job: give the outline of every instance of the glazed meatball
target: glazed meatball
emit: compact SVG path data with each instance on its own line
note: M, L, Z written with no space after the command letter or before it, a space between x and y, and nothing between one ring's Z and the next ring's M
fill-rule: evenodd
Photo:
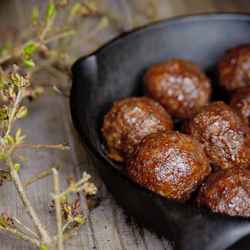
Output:
M223 213L233 216L239 216L250 217L250 174L249 170L237 168L230 168L217 171L208 177L207 181L202 184L200 188L197 196L194 203L197 206L201 208L206 208L214 212Z
M160 131L146 136L136 148L126 157L124 162L125 170L125 174L134 181L151 190L166 197L182 202L188 201L196 189L204 182L211 170L209 163L200 143L190 136L174 131L168 131L164 132Z
M235 111L238 116L242 118L244 122L248 125L250 125L250 86L249 86L238 89L236 92L232 97L230 101L230 107Z
M145 95L161 103L176 121L181 121L187 118L194 113L201 107L205 105L210 100L211 92L211 81L197 64L193 62L179 59L181 60L173 60L162 63L158 63L152 66L145 74L143 80L143 90Z
M113 106L104 117L102 129L102 137L105 150L109 158L122 162L124 160L124 156L136 145L140 142L142 138L148 134L161 130L165 131L173 129L173 122L167 111L157 102L146 97L128 97L115 102Z
M243 168L250 168L250 129L233 111L228 105L221 101L217 101L206 105L198 112L183 123L181 130L184 133L191 135L202 144L205 152L209 160L212 167L215 171L235 166Z
M237 89L250 85L250 43L245 45L240 45L232 48L225 53L220 59L217 64L218 83L222 91L221 91L226 99L230 99Z

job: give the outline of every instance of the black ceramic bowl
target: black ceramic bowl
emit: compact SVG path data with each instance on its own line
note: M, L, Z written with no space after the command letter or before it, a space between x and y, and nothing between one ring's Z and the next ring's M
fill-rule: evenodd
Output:
M101 149L101 135L100 131L103 117L113 103L123 97L141 95L141 83L143 75L150 65L162 61L179 58L194 61L204 69L209 76L213 75L215 64L220 56L228 49L239 44L250 43L250 15L234 14L211 14L191 16L168 20L147 26L121 36L106 45L92 55L78 60L72 67L73 81L70 100L71 112L74 125L81 142L89 153L102 179L110 192L125 209L142 222L160 234L174 241L176 250L216 250L229 249L246 250L250 249L250 220L245 218L227 216L200 209L165 198L150 191L127 178L122 172L122 165L109 160Z

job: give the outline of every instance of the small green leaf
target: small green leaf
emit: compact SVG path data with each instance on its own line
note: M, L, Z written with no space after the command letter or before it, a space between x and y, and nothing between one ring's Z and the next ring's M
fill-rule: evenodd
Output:
M20 137L21 133L21 128L18 128L16 131L15 138L18 139Z
M77 14L81 9L81 4L82 3L78 2L76 3L72 6L70 10L70 14L73 15Z
M7 138L8 141L12 144L14 144L14 138L12 136L8 135Z
M79 215L75 217L75 221L77 221L79 223L83 222L83 219L81 215Z
M1 154L0 156L0 160L3 160L3 156Z
M49 250L47 246L45 244L41 244L40 246L40 250Z
M14 94L14 92L11 86L9 86L8 89L9 96L12 97Z
M28 112L28 108L25 106L21 106L23 107L20 107L16 116L18 119L22 118L26 116Z
M5 229L1 224L0 225L0 229Z
M24 54L32 54L35 50L35 45L33 44L29 44L31 45L28 45L24 48L23 52L24 50Z
M26 87L31 85L30 79L28 78L24 78L23 84L25 85L23 86L27 86Z
M23 62L26 66L33 67L35 67L35 63L34 63L33 59L29 58L25 58L24 57Z
M19 144L23 143L26 137L26 135L21 136L18 140L18 144Z
M14 166L17 171L20 167L20 163L15 163Z
M63 203L67 202L68 199L66 195L64 195L61 199L61 204L65 204Z
M49 3L47 10L47 14L46 19L49 20L55 12L55 5L56 4L52 3L50 5Z

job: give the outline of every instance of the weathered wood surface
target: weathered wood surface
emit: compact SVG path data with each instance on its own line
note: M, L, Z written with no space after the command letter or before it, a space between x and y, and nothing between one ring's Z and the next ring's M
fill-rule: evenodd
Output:
M58 164L60 165L60 189L67 188L66 178L70 176L77 180L85 170L92 176L92 180L97 186L99 190L97 196L99 200L98 206L93 209L88 209L88 203L83 193L70 195L70 199L79 196L83 204L82 209L88 220L76 236L69 239L65 242L65 249L72 249L125 250L142 249L172 250L171 242L146 228L127 213L120 207L109 193L95 170L87 154L80 144L73 129L69 109L69 99L59 96L51 96L46 94L32 103L27 103L29 110L29 115L18 123L22 130L27 135L26 144L60 144L64 139L68 141L73 150L68 152L58 150L38 149L22 149L21 153L27 156L28 163L22 165L21 174L22 180L26 180L43 171ZM178 16L201 13L232 12L239 12L250 13L250 1L244 0L158 0L159 19L171 18ZM53 190L53 177L49 176L28 186L27 191L33 204L42 220L51 232L55 233L54 212L49 206L51 199L50 194ZM11 182L5 182L0 189L0 213L7 212L11 217L15 217L32 228L30 221ZM0 1L0 25L1 37L10 25L19 25L16 12L20 3L24 6L22 11L29 13L33 2L42 2L40 1L18 1ZM1 230L0 235L0 249L9 250L32 250L36 248ZM118 10L122 10L126 15L134 15L129 5L132 1L139 10L141 0L105 0L109 5ZM108 29L97 37L101 42L107 41L118 34ZM82 55L87 52L83 50Z

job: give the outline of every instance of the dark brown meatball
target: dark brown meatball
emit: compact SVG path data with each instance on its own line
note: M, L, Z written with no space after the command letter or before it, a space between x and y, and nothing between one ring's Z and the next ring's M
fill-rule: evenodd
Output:
M250 86L249 86L238 89L236 92L232 97L230 101L230 107L235 111L238 116L242 118L244 122L248 125L250 125Z
M226 169L220 170L216 172L209 176L207 180L202 184L200 188L194 204L201 208L206 208L214 212L223 213L233 216L239 216L250 217L250 174L249 170L237 168Z
M146 73L143 79L143 89L145 95L161 103L165 107L172 117L178 120L184 120L195 112L201 107L205 105L210 100L211 92L211 81L197 64L193 62L179 59L181 60L173 60L162 63L158 63L152 66Z
M228 105L221 101L217 101L206 105L201 110L184 122L182 126L181 131L192 136L201 143L213 169L216 170L223 169L235 166L243 168L250 168L250 129L233 111Z
M146 97L128 97L115 102L113 106L104 117L102 129L102 136L105 149L109 158L122 162L124 160L124 156L136 145L140 142L143 137L151 133L161 130L173 130L173 122L167 111L157 102Z
M126 157L124 162L125 168L125 174L134 181L155 192L164 196L183 202L189 200L194 191L204 182L211 170L210 166L200 143L195 140L190 136L174 131L161 132L163 131L151 134L145 137L137 147Z
M247 45L242 45L234 47L227 51L221 58L218 62L217 65L218 83L222 91L221 91L225 98L230 99L235 92L236 89L244 87L250 85L250 44L245 44Z

